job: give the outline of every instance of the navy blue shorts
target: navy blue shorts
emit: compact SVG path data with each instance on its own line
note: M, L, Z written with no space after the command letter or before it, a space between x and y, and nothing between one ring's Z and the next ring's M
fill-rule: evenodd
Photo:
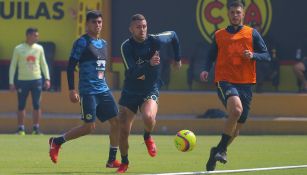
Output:
M218 96L226 108L227 104L227 99L232 96L238 96L240 99L242 104L243 110L243 111L238 121L238 123L245 123L246 120L248 116L252 99L252 93L253 85L251 84L233 84L228 82L222 81L221 81L217 83L217 88Z
M138 110L141 106L146 100L151 99L156 100L154 101L158 102L159 95L159 91L158 90L154 90L150 92L143 95L141 94L131 94L124 91L122 91L121 96L119 102L120 105L129 108L132 112L137 113Z
M20 111L25 109L26 101L29 94L29 92L31 92L32 100L32 105L34 110L36 110L40 109L40 105L42 88L42 79L37 79L39 80L17 80L16 85L18 100L18 110Z
M103 122L117 116L118 112L118 109L115 101L110 91L107 91L99 94L87 95L83 95L82 94L80 103L81 107L81 110L82 120L86 122L87 123L93 122L96 120L96 116L101 122Z

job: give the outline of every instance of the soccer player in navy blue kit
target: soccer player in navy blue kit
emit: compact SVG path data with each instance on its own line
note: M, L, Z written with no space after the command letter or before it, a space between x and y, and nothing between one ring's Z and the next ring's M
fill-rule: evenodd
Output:
M71 102L75 103L80 102L83 124L70 130L59 137L49 139L50 150L49 153L51 160L55 163L57 163L59 150L62 144L67 141L72 140L91 133L95 128L95 121L97 117L102 123L103 122L108 120L110 124L110 147L109 158L106 167L111 168L119 168L120 162L116 160L116 154L118 147L119 124L117 116L118 110L116 103L107 85L104 73L105 73L107 57L107 45L105 40L99 38L102 27L102 16L100 12L96 11L89 11L86 16L86 21L87 33L75 41L72 50L67 71L67 75L70 93L69 95ZM75 90L74 83L74 71L77 64L79 64L79 93Z
M122 56L125 67L125 76L124 85L119 103L120 107L119 108L120 132L119 146L122 160L121 164L116 173L124 173L127 171L129 162L128 159L128 139L135 116L139 109L144 123L144 139L149 155L153 158L157 153L157 149L151 134L154 128L156 121L156 117L158 106L159 89L161 85L160 72L160 63L159 50L164 44L171 43L173 47L175 58L175 66L180 69L181 65L180 54L179 40L175 32L169 31L154 35L147 35L147 23L145 18L142 14L137 14L132 16L129 29L131 33L131 37L122 43L121 50Z

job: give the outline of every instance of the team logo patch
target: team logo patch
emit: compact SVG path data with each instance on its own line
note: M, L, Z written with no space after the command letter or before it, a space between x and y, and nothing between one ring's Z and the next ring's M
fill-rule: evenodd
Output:
M85 117L85 119L90 120L94 117L90 114L87 114Z
M137 65L143 64L145 61L143 59L139 58L138 59L136 62Z
M157 95L151 95L147 96L144 100L145 101L151 99L155 101L158 101L158 99Z
M229 96L231 94L231 90L227 90L225 93L226 96Z
M229 23L227 15L227 4L228 0L198 0L196 12L196 18L198 27L202 35L207 42L210 43L212 42L212 37L215 31L222 28L226 27ZM272 18L272 9L270 0L245 0L245 13L244 24L249 25L257 25L261 27L263 37L269 30Z

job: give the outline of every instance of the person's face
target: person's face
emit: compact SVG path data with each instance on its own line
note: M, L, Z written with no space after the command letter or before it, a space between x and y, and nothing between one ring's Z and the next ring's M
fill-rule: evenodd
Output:
M240 7L230 7L229 11L228 9L228 14L229 20L231 24L231 25L236 26L242 25L243 24L244 14L243 8L239 6Z
M131 33L133 38L137 41L139 42L143 42L146 39L147 35L147 24L146 20L137 20L132 22L129 29Z
M102 19L103 18L99 17L95 19L89 19L86 24L87 24L87 32L91 34L96 35L100 34L102 27Z
M27 35L27 42L31 44L38 42L39 37L39 33L38 32L34 32Z

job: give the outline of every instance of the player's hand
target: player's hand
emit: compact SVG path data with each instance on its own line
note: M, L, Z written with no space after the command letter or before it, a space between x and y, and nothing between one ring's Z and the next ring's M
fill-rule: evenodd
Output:
M155 66L160 64L160 58L159 53L157 50L150 60L150 64L151 66Z
M243 52L243 56L247 58L252 59L253 57L253 52L252 52L248 50L244 50Z
M200 74L200 80L204 82L207 82L208 81L208 77L209 73L206 71L202 71Z
M174 68L178 70L181 68L182 64L181 60L177 61L175 61L173 65Z
M69 95L70 100L73 104L74 103L80 102L80 97L77 91L75 90L70 90Z
M44 84L44 88L47 90L50 88L51 84L50 85L50 80L45 80Z
M16 88L14 84L10 84L9 87L10 91L13 92L17 89Z

